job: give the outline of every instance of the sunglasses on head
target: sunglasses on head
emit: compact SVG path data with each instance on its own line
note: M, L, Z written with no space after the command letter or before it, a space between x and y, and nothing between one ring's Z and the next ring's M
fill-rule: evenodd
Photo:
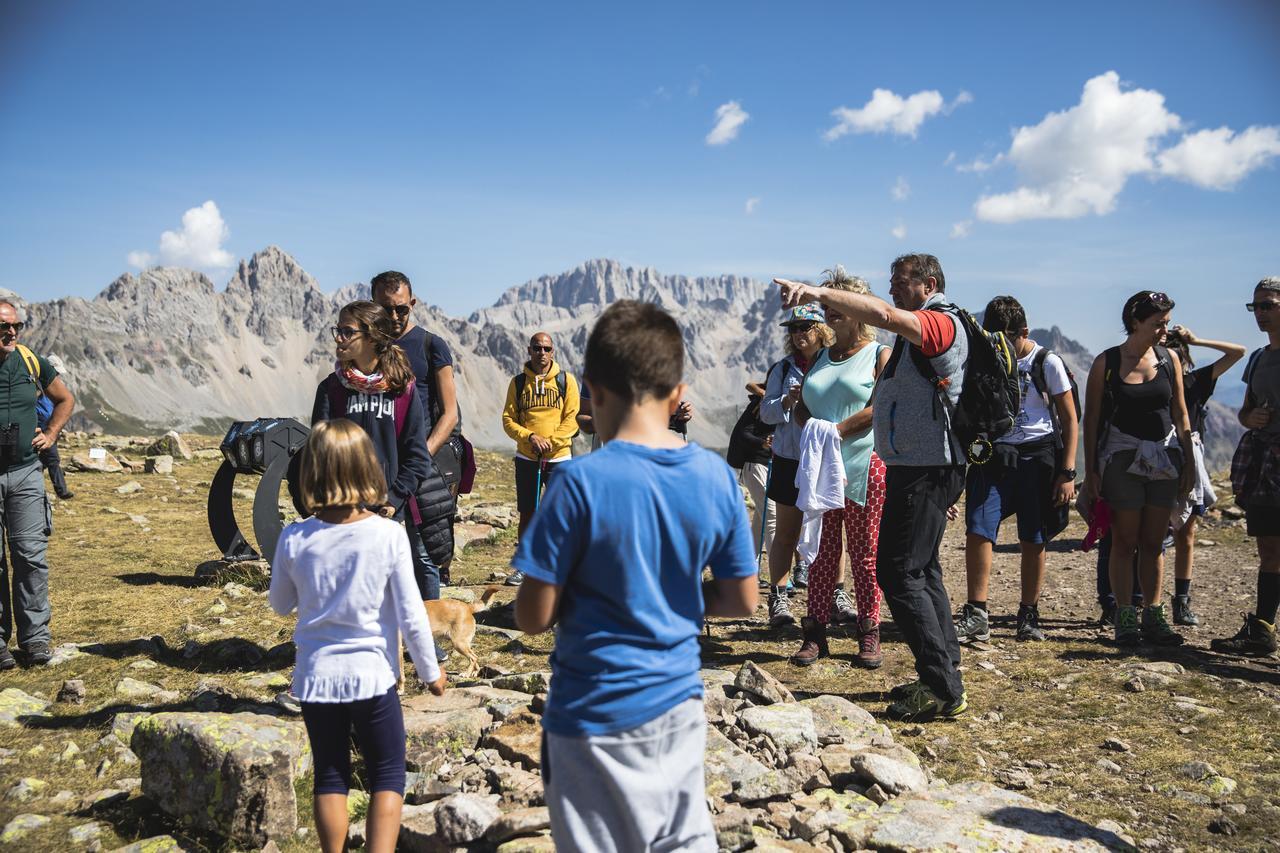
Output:
M9 334L17 334L23 331L25 323L20 321L13 323L0 322L0 333Z
M407 305L387 306L383 306L385 312L398 318L405 318L410 314L412 307L406 304Z
M333 326L330 331L335 341L345 341L361 333L362 329L352 326Z
M1268 313L1280 306L1280 302L1274 301L1264 301L1260 302L1251 302L1245 304L1247 311L1251 313L1257 312Z
M553 347L549 345L529 345L529 351L532 352L538 351L543 352L553 352Z

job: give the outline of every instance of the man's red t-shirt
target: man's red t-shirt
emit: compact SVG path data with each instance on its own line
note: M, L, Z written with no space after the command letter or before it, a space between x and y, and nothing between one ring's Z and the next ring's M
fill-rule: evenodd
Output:
M922 341L920 347L924 355L929 358L933 358L947 351L954 341L955 335L955 324L945 312L930 310L921 310L913 312L919 321L921 328Z

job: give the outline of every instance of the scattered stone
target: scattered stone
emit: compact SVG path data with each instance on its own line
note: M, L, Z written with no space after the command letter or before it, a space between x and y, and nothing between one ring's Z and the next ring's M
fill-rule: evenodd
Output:
M794 702L795 698L791 691L776 678L753 662L748 661L742 665L735 678L734 685L738 690L748 693L756 700L766 705Z
M291 678L283 673L275 672L261 674L247 678L243 682L244 686L252 689L266 691L276 691L290 687L292 683Z
M146 448L145 455L150 456L169 456L173 458L180 458L190 461L193 457L193 453L181 435L175 431L169 431Z
M85 808L91 812L110 808L127 800L129 796L129 791L113 788L108 788L90 794L85 801Z
M115 473L123 471L124 467L112 454L103 452L100 456L91 451L76 452L72 456L68 467L72 470L80 472Z
M550 834L541 835L514 839L499 845L496 849L496 853L556 853L557 848Z
M150 712L142 711L138 712L121 712L116 714L112 722L111 734L120 740L121 744L129 743L137 724L142 720L150 716Z
M90 822L71 828L68 832L69 837L72 842L79 845L86 844L98 838L102 830L102 824L95 822Z
M1124 683L1124 688L1129 691L1135 693L1144 692L1146 689L1146 685L1140 676L1134 676Z
M725 797L737 786L768 772L768 768L744 750L736 745L717 729L709 727L707 731L704 764L706 792L708 797Z
M713 824L716 834L717 847L721 850L731 853L749 849L755 846L753 831L753 814L740 806L731 806L720 813L713 816Z
M155 661L147 659L142 659L131 662L128 668L140 670L155 669L159 666Z
M79 802L78 798L70 790L61 790L47 801L47 806L59 812L66 812L72 810Z
M291 836L297 828L297 808L294 781L310 769L311 759L305 729L300 725L257 713L217 714L182 712L154 714L138 723L130 741L141 762L143 793L164 811L200 829L214 831L239 842L261 845L269 838Z
M1224 816L1219 816L1210 822L1207 829L1212 833L1228 836L1234 836L1238 830L1236 824L1231 820Z
M751 735L764 735L770 738L779 749L784 751L814 749L818 744L813 711L808 707L794 703L747 707L740 713L739 721Z
M1015 767L997 770L993 775L1003 786L1012 790L1024 790L1034 787L1036 783L1034 775L1025 768Z
M142 490L142 486L137 480L130 480L115 489L116 493L122 495L127 495L135 493Z
M921 790L927 786L927 779L919 768L877 753L867 752L856 755L852 760L851 765L853 773L868 784L877 784L891 796L896 796L905 792Z
M46 668L59 665L81 656L84 654L76 644L72 643L63 643L53 649L50 661L46 664Z
M172 474L174 465L174 458L170 455L165 454L145 458L145 471L150 474L167 475Z
M157 685L141 681L125 676L115 687L115 695L124 701L141 702L153 699L165 689Z
M1131 747L1125 742L1116 738L1106 738L1100 746L1104 749L1117 752L1126 753L1131 751Z
M739 802L752 803L789 797L802 790L803 780L798 772L793 769L769 770L734 786L731 798Z
M533 672L529 673L512 674L493 679L492 686L499 689L514 691L531 695L546 692L549 688L551 677L550 672Z
M56 701L75 704L83 704L86 694L86 689L83 680L79 679L73 679L64 681L57 695Z
M49 716L44 713L51 703L33 696L17 688L10 687L0 691L0 726L18 726L34 718L45 718Z
M881 739L886 743L893 740L889 730L881 724L866 710L843 697L832 695L821 695L798 703L812 711L817 735L821 744L844 743L849 744L864 743L869 744Z
M19 814L7 823L0 832L0 844L11 844L17 842L31 832L41 828L49 823L51 819L47 816L32 814Z
M486 799L466 794L457 794L445 798L437 803L433 814L440 840L450 845L466 844L480 839L501 814L496 805Z
M542 780L540 775L509 764L502 763L487 768L487 779L492 790L501 795L504 801L525 806L542 805L544 792Z
M288 714L296 716L301 714L301 705L287 690L277 693L273 700L273 704L281 709Z
M1193 761L1180 766L1177 771L1181 775L1194 781L1201 781L1207 777L1217 775L1217 771L1212 766L1205 762L1201 761Z
M516 837L535 835L550 827L549 812L546 807L536 807L516 810L504 813L490 825L485 834L487 840L494 843L500 843Z
M485 736L482 745L487 748L495 749L504 760L522 765L527 769L536 770L541 766L541 725L538 717L531 713L526 712L512 715L502 725L491 731Z
M48 783L40 779L28 777L20 780L7 790L4 798L9 801L22 803L29 802L39 796L41 791L45 789Z
M73 760L81 751L78 745L73 741L68 741L56 760L61 763Z
M1203 780L1203 781L1213 795L1219 797L1223 797L1228 796L1235 792L1238 785L1236 781L1232 778L1218 775L1213 775Z
M873 784L864 791L865 797L877 805L883 805L890 799L890 795L878 784Z
M1119 774L1123 772L1121 766L1108 759L1102 758L1097 761L1096 765L1099 769L1112 774Z

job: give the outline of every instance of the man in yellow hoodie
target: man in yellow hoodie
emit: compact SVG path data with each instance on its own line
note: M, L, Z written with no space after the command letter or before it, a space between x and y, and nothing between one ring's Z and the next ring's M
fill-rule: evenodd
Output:
M546 487L558 464L571 458L571 440L578 430L577 417L580 406L579 388L575 377L561 369L554 359L554 350L550 336L543 331L532 336L528 349L529 358L521 374L513 377L508 387L503 415L504 430L517 444L514 462L520 535L522 535L538 503L541 488ZM516 571L505 581L509 585L519 585L524 576Z

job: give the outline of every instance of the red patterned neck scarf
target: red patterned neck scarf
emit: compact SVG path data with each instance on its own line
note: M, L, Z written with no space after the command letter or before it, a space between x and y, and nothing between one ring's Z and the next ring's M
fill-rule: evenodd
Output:
M334 372L343 386L358 393L369 394L385 393L388 389L388 383L381 372L376 372L369 374L364 374L351 363L345 364L339 360L335 365Z

